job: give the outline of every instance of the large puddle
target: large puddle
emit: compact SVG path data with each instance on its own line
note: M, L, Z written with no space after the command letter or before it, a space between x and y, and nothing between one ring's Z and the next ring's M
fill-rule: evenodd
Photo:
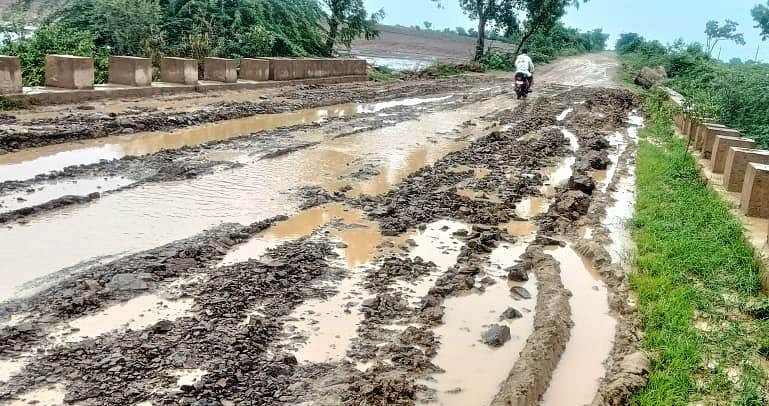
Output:
M604 362L610 354L616 327L616 319L611 315L607 298L607 288L593 268L592 264L569 247L546 251L560 263L561 277L565 287L573 293L570 302L574 326L571 331L571 336L559 363L553 374L550 385L542 400L542 405L550 405L554 406L590 404L598 389L601 379L605 374Z
M513 266L524 252L527 244L523 243L517 245L503 244L492 252L490 259L491 264L485 267L485 275L494 279L494 284L486 287L483 292L448 298L444 301L445 311L442 325L434 329L441 342L433 362L446 371L431 376L431 381L425 382L430 388L435 389L438 404L448 406L480 405L491 403L501 384L505 379L533 330L533 318L537 292L534 278L523 284L508 281L505 269ZM482 334L492 325L504 325L511 329L511 340L497 349L482 342ZM510 289L514 286L523 287L531 294L531 298L524 300L515 298ZM522 317L510 320L502 319L501 314L511 307L519 311Z
M374 113L389 108L400 106L414 106L425 103L438 102L447 99L449 96L434 98L413 98L369 104L358 104L354 103L337 105L286 113L257 115L241 119L230 120L169 132L146 132L129 135L113 136L35 148L0 156L0 182L11 180L25 180L39 174L62 169L67 166L96 163L100 161L154 153L162 150L175 149L277 128L319 122L329 118L351 116L364 113Z
M153 247L196 234L202 230L224 222L252 223L278 214L290 214L296 211L296 202L291 196L293 190L302 185L323 184L324 180L344 178L355 170L357 162L377 162L380 175L369 181L381 182L374 190L383 190L398 182L409 173L436 161L465 142L482 133L461 135L456 132L462 123L499 109L502 105L496 97L483 102L454 110L426 114L419 119L323 142L316 146L272 159L254 160L237 169L222 171L193 180L144 185L138 188L107 196L88 205L65 208L49 214L33 218L31 223L1 230L0 261L6 270L24 270L24 272L3 272L0 278L0 301L16 293L27 294L33 290L19 291L20 285L59 270L97 259L104 260ZM36 284L25 288L40 287Z

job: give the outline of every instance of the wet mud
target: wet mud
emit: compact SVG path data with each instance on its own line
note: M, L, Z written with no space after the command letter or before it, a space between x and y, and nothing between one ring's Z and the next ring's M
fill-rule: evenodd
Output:
M627 282L628 268L621 259L629 244L619 238L628 214L620 209L632 201L634 141L628 118L639 102L631 93L615 88L543 86L529 102L518 103L506 92L446 99L441 107L422 106L326 120L323 124L271 130L260 137L237 137L109 162L144 164L163 155L171 161L195 157L214 165L199 177L215 179L223 162L241 165L299 159L323 162L299 177L301 187L284 189L291 200L278 200L264 220L230 216L241 223L209 224L203 233L53 273L21 295L0 303L0 404L38 398L58 403L90 405L157 404L212 405L371 405L562 404L578 380L580 403L623 405L630 393L645 382L649 359L639 350L639 325ZM424 143L384 157L367 152L356 156L345 142L360 136L357 127L387 120L382 131L435 131ZM444 114L465 117L457 126L439 126L431 121L446 121ZM465 104L505 105L468 113ZM6 192L26 193L25 185L5 184ZM115 178L131 173L131 169L115 169ZM447 81L446 88L459 89L459 81ZM403 96L418 96L427 91L414 89ZM150 176L134 178L150 187ZM173 177L156 183L186 182ZM409 127L412 120L422 120L421 127ZM104 173L97 162L90 173Z

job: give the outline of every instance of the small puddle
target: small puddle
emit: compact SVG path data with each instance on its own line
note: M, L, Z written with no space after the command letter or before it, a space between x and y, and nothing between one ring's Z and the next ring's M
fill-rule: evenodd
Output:
M0 401L0 405L9 406L27 406L31 405L40 406L59 406L64 404L64 399L66 395L64 386L59 384L34 390L17 396L17 400L5 401Z
M569 342L554 372L548 389L542 399L542 405L560 406L565 405L582 405L591 403L605 374L604 362L610 355L616 328L616 320L610 313L607 288L589 260L582 257L569 246L545 251L559 262L561 270L561 277L565 287L573 294L570 300L574 325Z
M28 207L39 205L61 197L70 195L77 196L84 196L94 192L105 193L103 192L111 191L130 184L134 182L133 180L121 177L113 177L111 178L87 178L75 180L64 180L57 182L40 185L36 185L33 191L20 191L0 196L0 214Z
M198 369L176 369L168 372L169 375L177 378L176 385L176 391L183 386L191 386L198 382L202 377L208 373L207 371Z
M94 338L106 333L120 329L135 330L142 330L162 320L174 320L187 314L194 304L192 299L167 300L155 295L144 295L110 307L97 314L85 316L69 322L67 327L54 334L62 342L77 342L90 338Z
M413 259L418 257L427 262L432 262L438 267L436 271L411 282L401 281L396 281L395 286L413 303L417 303L428 294L430 288L434 286L437 279L451 267L455 265L464 243L454 234L461 231L470 232L470 227L463 223L450 220L441 220L428 224L424 230L415 233L410 238L413 242L413 246L408 255Z
M29 363L30 359L26 356L21 356L17 358L4 360L0 360L0 383L5 382L9 382L12 377L19 374L28 363Z
M398 106L415 106L420 104L443 101L452 96L432 98L413 98L370 104L344 104L286 113L257 115L245 118L224 121L168 132L148 132L107 137L53 145L21 151L0 156L0 182L11 180L25 180L40 174L62 169L66 166L88 164L130 156L146 155L163 150L175 149L215 141L277 128L318 122L335 117L344 117L367 113L372 113Z
M561 122L565 120L568 116L570 114L574 111L574 108L573 107L569 107L557 116L556 119L559 122Z
M571 177L573 173L572 167L576 161L576 153L579 149L579 144L578 139L575 134L562 128L563 135L569 140L570 149L574 155L565 158L554 168L548 168L543 170L543 174L547 176L549 180L548 181L543 189L544 195L551 198L555 196L556 188L564 185Z
M310 235L314 231L322 227L336 222L340 222L340 227L330 227L330 234L340 240L348 266L352 267L371 262L383 238L377 224L364 219L363 212L340 203L333 203L305 210L290 217L286 220L277 223L228 253L222 261L220 265L228 265L253 259L259 259L268 249L276 247L282 243Z
M288 318L286 330L290 336L288 344L296 347L295 356L301 362L307 362L318 363L339 361L345 358L347 350L352 339L357 336L357 328L363 317L360 304L367 294L361 285L366 269L370 265L349 268L347 277L338 282L328 284L326 287L336 289L337 293L325 299L315 299L306 301L296 308ZM343 264L349 263L349 259L343 259Z
M432 376L430 381L423 383L435 390L437 403L444 406L489 405L497 393L501 383L505 380L533 330L533 319L537 293L534 277L524 284L508 282L504 269L514 265L524 252L527 244L512 245L502 244L490 254L491 265L485 267L486 274L494 279L496 283L485 288L484 292L449 298L444 301L445 311L442 325L434 329L441 342L433 362L446 371ZM494 349L481 341L482 334L493 324L509 326L512 338L501 347ZM531 293L531 300L515 300L509 290L514 286L522 286ZM511 306L524 316L513 320L500 320L500 315Z
M627 174L620 179L611 195L615 202L606 208L606 215L602 223L610 233L612 242L608 249L613 262L629 266L630 257L627 249L632 246L630 232L628 225L634 214L635 206L636 179L634 163L627 163ZM643 118L632 114L628 118L629 127L627 131L629 142L637 143L638 135L638 130L643 124ZM611 183L611 179L607 179L607 183Z

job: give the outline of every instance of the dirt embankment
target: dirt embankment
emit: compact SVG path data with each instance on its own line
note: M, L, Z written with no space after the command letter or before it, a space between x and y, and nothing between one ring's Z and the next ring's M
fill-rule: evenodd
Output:
M536 99L485 119L496 124L481 138L407 177L400 185L383 195L354 197L335 195L347 207L360 209L384 236L401 237L443 218L469 225L452 235L462 246L452 264L444 269L433 263L408 256L409 244L398 247L381 246L379 257L361 278L361 287L372 295L361 301L350 296L346 309L360 311L362 318L343 359L324 362L300 362L292 352L286 327L296 321L291 312L310 301L324 301L335 294L342 281L355 275L339 266L338 249L344 249L332 235L341 229L365 226L329 223L300 238L280 243L253 260L220 266L219 262L234 246L287 219L277 218L247 226L226 225L202 235L90 269L30 298L2 305L0 316L31 313L23 324L1 327L0 357L14 357L46 345L51 328L84 315L93 314L118 301L124 301L175 283L180 297L194 298L194 305L186 315L136 330L121 330L76 342L56 343L34 359L11 381L0 386L0 399L9 399L53 382L64 386L66 401L104 405L148 402L182 404L299 404L303 402L353 405L412 404L446 395L431 388L429 381L443 370L434 359L440 348L453 338L436 336L436 329L445 322L446 301L462 295L477 295L512 278L538 280L533 330L516 362L506 366L508 374L496 396L495 404L536 404L544 393L569 338L571 326L569 295L560 278L563 270L546 249L576 237L580 226L599 223L605 215L605 194L597 190L594 172L610 165L608 135L623 128L635 101L629 93L617 90L579 88ZM632 336L618 341L610 377L600 391L604 403L620 404L627 393L629 379L614 378L629 372L621 367L636 344ZM488 270L492 253L505 243L528 247L522 261L501 278ZM573 146L562 129L572 129L579 144L567 183L552 186L553 196L543 195L551 169L572 155ZM624 278L610 276L602 239L592 251L611 286L614 310L621 311ZM534 196L548 200L550 208L532 219L519 215L521 201ZM401 283L418 281L430 275L436 276L425 294L413 298L397 286ZM533 240L508 232L505 223L534 221ZM198 380L175 387L173 370L205 370ZM506 300L533 296L523 287L512 287ZM560 122L556 117L571 107L575 111ZM500 302L499 314L509 307Z

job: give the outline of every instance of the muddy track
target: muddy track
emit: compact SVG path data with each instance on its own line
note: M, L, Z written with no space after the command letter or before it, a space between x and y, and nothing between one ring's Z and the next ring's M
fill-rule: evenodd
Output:
M252 101L232 102L221 101L192 111L170 112L147 109L105 114L92 112L66 114L59 117L24 121L10 120L14 123L0 131L0 155L18 150L73 141L105 137L110 135L152 131L168 131L203 124L264 114L282 113L304 109L347 103L360 103L422 96L429 93L460 91L481 83L488 84L488 80L480 77L465 77L409 82L399 85L366 82L340 85L325 85L301 86L285 89L277 102L266 97Z
M440 150L440 156L402 176L385 170L407 154L397 154L383 167L368 154L342 160L342 176L293 189L298 209L246 225L222 224L195 236L52 275L50 287L0 305L0 404L17 398L51 404L338 405L488 404L507 405L563 404L562 395L581 404L624 404L630 392L644 383L649 361L639 350L638 320L629 293L623 235L627 194L632 194L634 135L628 120L639 101L630 93L617 89L552 86L543 88L527 103L515 103L509 94L474 92L415 110L399 107L382 113L330 119L321 125L299 126L156 153L69 169L75 179L113 169L123 175L149 164L148 173L135 179L147 185L181 182L176 177L150 180L157 161L191 161L190 165L211 161L213 173L199 172L200 180L216 176L218 161L200 159L201 154L238 149L251 157L245 166L289 159L358 138L362 127L380 125L386 131L420 131L409 123L416 119L442 121L451 113L470 118L455 127L440 127L458 147ZM474 112L467 109L486 102L506 106ZM585 342L585 329L602 333ZM320 130L321 138L296 135ZM426 137L426 145L447 141ZM111 195L119 201L129 190Z

